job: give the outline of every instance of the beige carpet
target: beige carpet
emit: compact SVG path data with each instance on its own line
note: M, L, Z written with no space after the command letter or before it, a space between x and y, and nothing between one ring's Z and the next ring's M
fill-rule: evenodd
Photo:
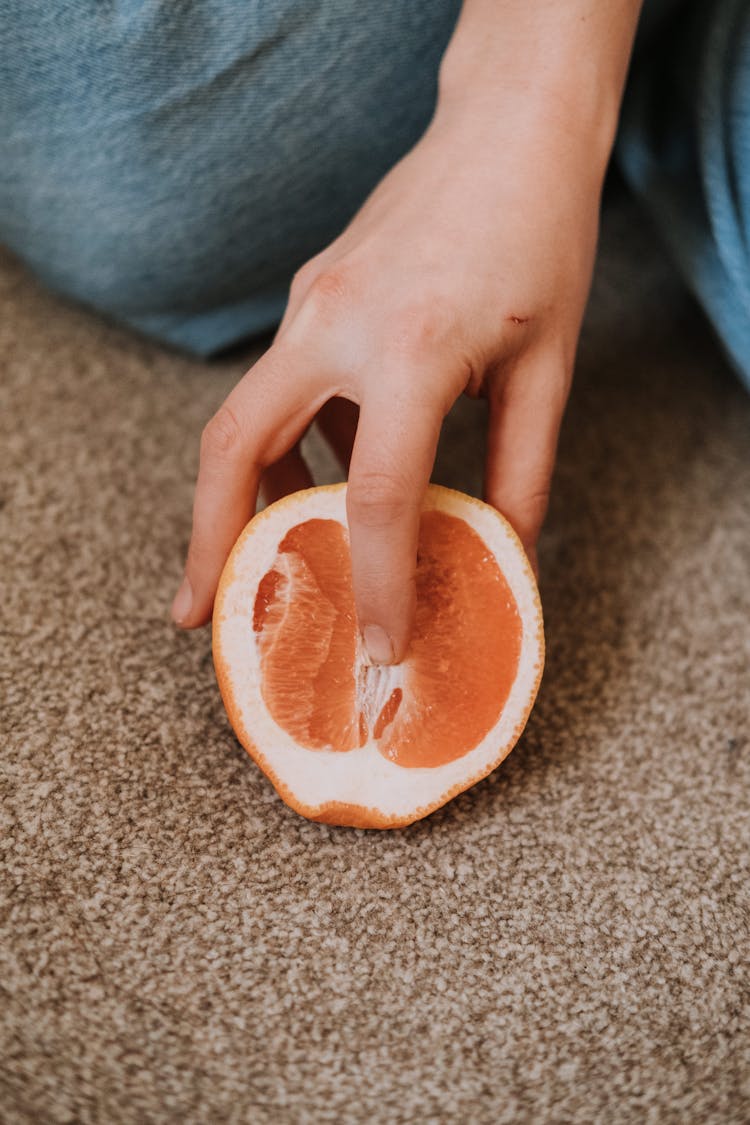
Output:
M549 657L539 702L520 745L495 775L418 826L384 835L305 823L283 805L228 730L212 669L209 633L179 634L166 616L186 547L199 431L243 368L248 353L202 365L135 338L41 291L9 258L0 267L0 536L2 727L0 1042L0 1118L4 1122L503 1123L738 1123L750 1120L748 777L750 758L750 400L731 376L705 325L629 209L620 203L609 216L541 555ZM478 487L480 411L467 400L448 424L435 479L470 489Z

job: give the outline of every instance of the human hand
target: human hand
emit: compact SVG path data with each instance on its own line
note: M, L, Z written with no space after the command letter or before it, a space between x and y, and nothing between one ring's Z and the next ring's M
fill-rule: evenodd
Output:
M490 404L485 496L514 526L535 566L536 541L546 510L559 428L569 389L576 346L593 265L604 159L594 159L586 129L577 130L543 98L521 97L510 92L500 114L496 105L469 98L444 100L424 138L383 180L341 236L300 270L292 284L288 309L272 347L239 382L203 433L186 580L172 611L179 624L191 628L208 620L221 570L238 535L254 511L262 475L272 498L312 483L298 447L300 438L317 414L344 463L351 456L347 504L356 606L366 645L374 662L399 661L406 651L414 610L414 578L420 506L431 472L442 419L461 392L486 396Z

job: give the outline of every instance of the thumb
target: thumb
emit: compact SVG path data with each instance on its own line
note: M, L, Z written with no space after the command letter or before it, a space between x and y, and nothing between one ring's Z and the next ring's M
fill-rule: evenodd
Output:
M422 403L387 399L380 388L377 394L366 397L362 403L350 470L347 501L355 601L359 624L370 659L377 664L398 663L407 650L415 612L415 572L421 506L432 469L443 413Z

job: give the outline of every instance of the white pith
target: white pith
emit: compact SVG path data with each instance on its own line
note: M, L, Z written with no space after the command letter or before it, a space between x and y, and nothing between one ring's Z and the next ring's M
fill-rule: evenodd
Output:
M519 734L541 671L543 652L540 605L529 566L514 532L492 508L450 490L431 485L426 497L425 509L437 509L464 519L482 538L496 558L515 599L523 626L518 672L501 717L478 746L453 762L430 768L404 768L385 758L372 738L362 747L346 752L302 749L271 717L262 699L259 649L253 627L253 613L258 584L276 560L278 545L290 528L307 519L334 519L346 526L346 488L322 489L300 495L305 501L280 502L257 516L240 538L225 568L214 614L214 645L217 662L224 663L229 683L223 685L226 703L233 706L239 737L245 733L281 787L289 791L298 803L313 809L335 802L377 809L384 818L407 818L421 808L436 806L474 778L482 777L502 758ZM394 688L403 687L408 674L408 659L396 667L370 667L360 649L357 662L358 701L364 710L369 732Z
M372 731L381 713L395 688L405 689L405 664L386 666L372 665L366 657L361 644L358 649L358 657L356 667L356 708L364 714L368 731Z

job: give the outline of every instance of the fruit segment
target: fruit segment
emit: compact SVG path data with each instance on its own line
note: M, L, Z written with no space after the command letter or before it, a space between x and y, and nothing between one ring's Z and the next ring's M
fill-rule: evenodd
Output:
M487 546L465 521L439 511L428 511L422 515L416 579L417 603L415 627L405 667L404 701L392 724L384 731L379 749L386 757L404 767L437 767L460 757L476 747L499 719L514 682L520 657L522 633L521 618L507 582Z
M260 651L263 698L273 719L301 745L313 749L351 750L362 742L356 696L356 668L357 633L349 550L345 529L336 520L309 520L292 528L280 543L274 565L261 580L255 600L253 625Z
M417 572L417 610L413 638L404 663L392 669L362 667L352 586L347 530L336 520L309 519L291 528L280 544L274 564L258 584L252 626L259 646L263 699L272 717L301 747L349 752L372 738L385 758L405 768L436 767L459 758L478 745L500 717L517 673L522 639L521 618L508 585L491 551L463 519L432 509L421 518ZM387 693L376 690L376 708L366 685L387 686Z

